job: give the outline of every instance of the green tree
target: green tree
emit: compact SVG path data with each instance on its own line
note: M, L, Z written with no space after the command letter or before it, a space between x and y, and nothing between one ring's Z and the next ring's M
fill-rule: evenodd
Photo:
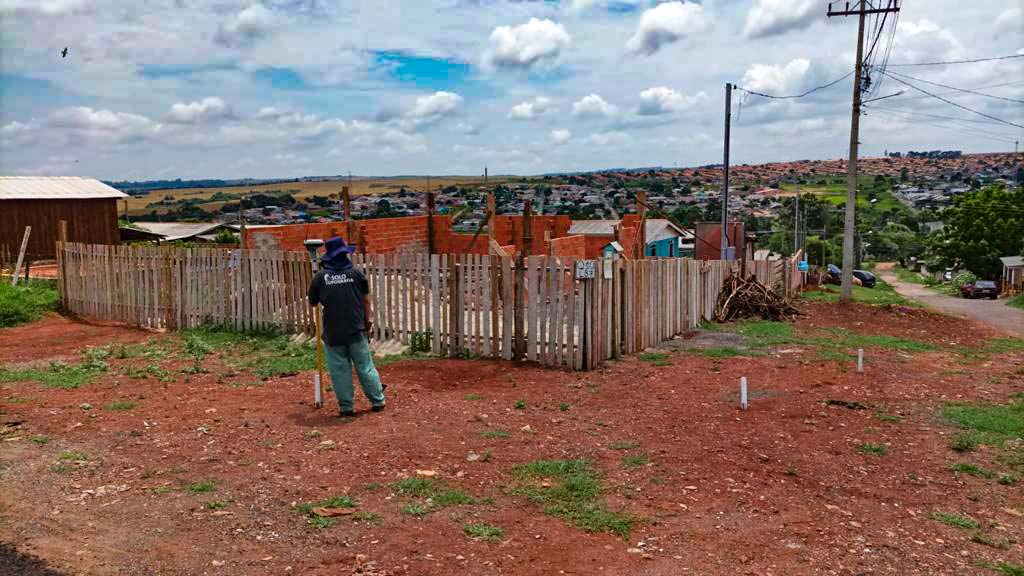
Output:
M1009 190L1001 183L987 188L962 194L955 198L953 206L943 212L942 217L945 227L941 234L935 234L932 249L939 262L946 267L963 267L984 279L995 279L1001 274L1002 268L1000 257L1024 253L1024 189Z

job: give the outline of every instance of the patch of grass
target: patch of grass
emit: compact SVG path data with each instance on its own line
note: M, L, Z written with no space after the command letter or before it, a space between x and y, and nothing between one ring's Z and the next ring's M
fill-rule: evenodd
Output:
M375 482L371 482L364 486L364 490L371 492L374 492L379 490L384 487L381 483Z
M507 430L499 429L495 429L493 430L487 430L481 433L482 437L492 439L507 438L511 435Z
M360 511L353 514L352 518L354 522L365 522L374 525L379 525L382 517L379 513L371 511Z
M221 355L232 360L232 367L246 369L263 379L274 377L293 375L316 368L315 347L309 342L295 343L287 336L268 331L238 332L215 326L204 326L182 332L182 337L185 351L194 358L200 359L217 350L221 351Z
M623 466L628 468L632 468L639 467L645 465L648 461L648 457L643 454L637 454L633 455L629 455L623 456L622 461Z
M855 302L877 306L892 305L897 305L911 307L921 307L921 304L902 296L880 278L878 278L875 288L866 288L859 286L853 286L853 298ZM814 290L801 293L802 297L809 300L832 302L838 302L840 294L839 286L829 286L827 290Z
M59 310L60 300L56 282L50 281L30 280L26 283L21 283L17 286L10 286L9 277L0 283L0 328L7 328L36 321L49 312Z
M623 441L610 444L609 447L614 450L628 450L633 449L639 447L639 442L635 441Z
M206 503L205 506L207 509L214 510L218 510L226 508L227 504L221 501L214 500Z
M104 409L110 411L125 411L130 410L136 407L137 403L130 401L115 401L104 406Z
M62 463L58 463L51 466L50 471L54 473L63 474L71 471L73 468L66 464Z
M944 417L962 429L969 432L976 443L1000 446L1005 441L1024 437L1024 396L1015 396L1006 404L960 404L950 405L944 408L942 413Z
M797 468L793 465L789 465L785 471L786 475L791 476L798 476L798 472Z
M972 542L998 549L1007 549L1009 546L1009 542L1005 541L997 541L980 529L972 531L970 538Z
M890 414L880 411L875 413L876 419L883 422L898 423L903 422L903 417L898 415Z
M858 451L864 454L882 456L887 454L887 448L884 444L870 443L863 443L858 446Z
M873 347L906 352L928 352L938 350L938 346L930 343L885 335L870 335L860 334L841 328L826 330L836 338L836 345L848 348L869 348Z
M420 497L429 496L435 489L434 483L431 479L425 478L411 477L402 479L392 484L392 489L399 494Z
M326 529L336 525L336 518L324 517L315 515L307 516L307 522L312 528L319 529Z
M525 400L518 400L514 403L513 407L518 410L522 410L526 408L527 408L527 404Z
M164 485L166 486L158 486L153 488L152 491L155 494L165 494L174 491L173 487Z
M80 451L63 451L59 456L59 460L66 461L89 461L89 456L87 453Z
M430 511L426 505L416 502L405 504L401 509L401 513L411 516L419 518L427 515Z
M35 368L16 370L0 368L0 383L15 382L28 382L33 381L50 388L67 389L73 389L91 383L97 375L107 370L106 362L88 362L77 364L67 364L63 362L56 361L51 363L45 368Z
M975 529L979 527L979 523L971 518L959 514L935 511L930 516L935 520L950 526L963 529Z
M486 524L468 524L463 526L464 533L471 538L479 540L492 541L496 541L500 539L503 534L503 530L498 527Z
M1006 301L1006 305L1020 309L1024 309L1024 293L1021 293L1007 300Z
M991 479L996 477L995 473L972 463L957 463L949 467L953 473L961 473L982 478Z
M304 433L304 437L311 439L318 438L323 436L322 432L318 430L311 430Z
M977 447L978 441L975 434L968 432L963 432L955 435L950 442L950 448L957 452L964 453L972 451Z
M898 280L902 282L913 283L923 285L929 285L929 279L916 272L907 269L900 266L897 266L892 269Z
M642 353L638 355L638 359L645 362L653 363L658 364L662 363L667 362L671 355L664 353L648 352L650 353Z
M744 337L745 342L750 346L761 348L792 343L797 340L794 334L794 328L792 324L784 322L759 320L743 321L737 325L735 331Z
M714 347L710 348L698 348L691 351L709 358L720 359L732 358L744 355L744 352L734 347Z
M512 473L518 485L512 490L514 494L527 498L530 502L541 505L546 514L561 518L588 532L609 532L627 539L635 519L629 514L609 510L605 504L599 501L602 490L601 481L587 460L538 460L514 467Z
M356 500L346 495L337 496L314 502L308 502L302 503L296 506L296 510L301 513L308 516L314 516L313 510L316 508L354 508L357 504Z
M1000 562L994 563L985 564L984 567L988 568L1006 575L1007 576L1024 576L1024 566L1006 562Z
M205 480L189 484L187 489L190 494L194 495L211 492L215 490L216 486L214 482L209 480Z
M465 400L470 401L478 401L483 399L483 397L479 394L469 394L464 397Z
M451 506L472 505L477 503L477 499L471 495L461 490L455 489L441 490L433 494L430 499L433 507L438 508L442 508Z
M1004 474L999 476L998 483L1001 485L1015 485L1018 481L1016 477L1011 475Z
M992 356L1024 351L1024 339L1008 337L1004 338L997 338L989 340L979 347L967 348L962 349L960 352L966 362L987 360Z
M47 444L50 440L49 436L43 435L34 435L29 439L34 443L38 445L43 445Z
M559 410L564 412L569 411L571 407L569 403L560 403L559 408Z

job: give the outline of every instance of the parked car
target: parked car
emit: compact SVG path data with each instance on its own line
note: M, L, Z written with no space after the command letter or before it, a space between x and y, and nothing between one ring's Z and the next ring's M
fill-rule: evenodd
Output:
M877 280L874 274L867 271L855 269L853 273L854 278L859 281L860 285L867 288L871 288L875 287ZM841 279L842 273L840 268L830 263L827 267L827 279L829 283L837 284L841 284Z
M970 299L986 297L993 300L998 297L999 289L997 284L993 281L978 280L972 283L967 283L961 286L961 297Z

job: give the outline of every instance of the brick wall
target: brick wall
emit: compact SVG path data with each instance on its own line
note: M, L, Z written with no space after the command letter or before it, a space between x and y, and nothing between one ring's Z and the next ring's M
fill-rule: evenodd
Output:
M550 240L550 254L554 256L583 259L588 257L587 248L587 237L583 236L570 236L556 239Z
M349 232L349 224L345 222L318 223L251 228L247 230L246 247L293 251L304 250L303 242L307 239L328 239L335 236L339 236L356 245L361 253L389 253L397 251L408 251L427 252L427 216L410 217L353 221L351 225L351 238Z

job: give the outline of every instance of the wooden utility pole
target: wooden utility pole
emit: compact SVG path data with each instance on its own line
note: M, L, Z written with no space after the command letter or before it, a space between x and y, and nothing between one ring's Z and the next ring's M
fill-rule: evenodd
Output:
M852 274L854 266L854 249L855 217L858 177L859 120L861 115L864 38L865 19L868 14L899 13L899 0L858 0L852 3L845 1L843 10L833 10L833 3L829 4L827 17L858 15L858 29L854 81L848 168L848 185L844 224L842 280L840 302L852 302ZM884 1L886 7L880 7Z
M427 224L428 246L428 253L433 255L436 251L434 228L435 202L435 198L434 193L428 191L426 196L427 210Z
M725 116L724 139L723 178L722 191L720 196L721 208L721 241L720 246L721 254L720 256L721 260L728 260L728 250L729 246L728 229L729 180L730 131L731 117L731 105L732 83L727 83L725 87Z
M799 238L799 219L800 215L799 210L800 191L798 186L795 201L794 228L794 241L793 254L795 255L799 248L800 241Z
M346 234L345 241L351 244L357 243L353 237L353 226L351 212L351 205L350 186L343 186L342 191L343 211L343 215L346 225Z
M496 201L494 193L488 193L487 200L487 211L488 219L487 224L489 244L495 239L496 207Z
M637 193L639 219L639 223L636 235L636 243L639 249L634 251L634 258L641 259L646 256L646 224L647 202L647 196L646 191L642 190Z

